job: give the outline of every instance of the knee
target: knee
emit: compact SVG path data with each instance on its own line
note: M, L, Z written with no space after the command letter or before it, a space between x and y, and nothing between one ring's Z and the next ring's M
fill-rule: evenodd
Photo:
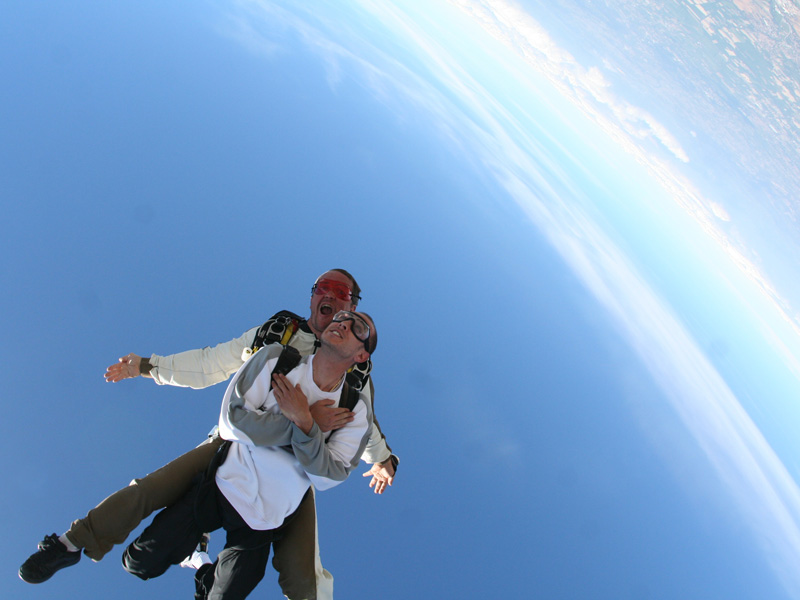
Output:
M131 552L129 547L124 552L122 556L122 562L124 570L133 575L145 580L149 579L150 577L141 561L136 558Z
M136 541L127 547L123 554L122 559L123 568L129 573L138 577L143 580L146 580L157 577L165 572L166 567L156 564L153 559L152 555L144 551L136 546Z
M317 590L316 581L312 579L307 579L298 578L293 580L285 579L279 579L279 583L282 593L288 598L301 600L312 600L317 598Z
M276 564L273 557L273 565L278 572L278 583L284 595L293 600L313 600L317 599L318 593L318 585L320 581L322 573L315 573L312 564L305 569L300 569L293 563L282 565L280 563Z

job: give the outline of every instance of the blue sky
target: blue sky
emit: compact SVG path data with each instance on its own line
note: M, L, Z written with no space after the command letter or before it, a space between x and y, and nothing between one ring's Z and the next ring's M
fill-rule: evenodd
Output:
M141 582L121 571L118 549L98 565L85 560L39 587L20 582L15 571L45 533L62 532L104 496L198 443L216 418L223 389L165 389L141 379L112 386L101 380L105 367L127 351L164 354L229 340L282 308L306 311L309 285L320 272L340 265L356 274L382 335L376 359L377 414L402 462L395 489L375 498L359 475L319 499L323 562L335 574L337 598L478 597L518 594L551 598L800 598L796 566L800 553L797 426L800 385L796 268L799 261L793 170L762 166L796 164L790 112L765 121L757 106L782 106L771 84L738 90L733 70L708 71L726 51L677 1L649 11L645 2L593 6L465 1L320 3L307 10L288 2L120 3L8 3L0 6L0 76L12 83L2 98L3 265L2 326L10 432L4 439L9 481L0 497L7 527L5 587L16 597L190 597L190 573L175 569L157 581ZM718 8L714 23L743 33L755 25L761 6L737 14ZM793 63L761 74L753 61L750 78L796 88ZM658 19L667 13L686 29L670 40ZM255 594L281 597L271 572ZM685 61L687 48L703 48L709 63Z

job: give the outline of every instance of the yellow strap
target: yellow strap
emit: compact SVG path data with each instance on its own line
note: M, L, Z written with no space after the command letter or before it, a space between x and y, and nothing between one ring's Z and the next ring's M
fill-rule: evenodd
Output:
M280 342L282 345L286 345L291 338L295 330L296 326L293 320L287 326L284 334Z

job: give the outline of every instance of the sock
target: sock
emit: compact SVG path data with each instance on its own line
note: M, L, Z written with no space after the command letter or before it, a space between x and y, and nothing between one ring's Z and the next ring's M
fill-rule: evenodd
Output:
M58 538L61 543L65 545L68 551L73 552L78 552L82 549L74 545L69 539L65 533Z
M198 551L194 551L190 557L188 557L181 562L179 566L183 567L197 569L206 564L213 564L206 552Z

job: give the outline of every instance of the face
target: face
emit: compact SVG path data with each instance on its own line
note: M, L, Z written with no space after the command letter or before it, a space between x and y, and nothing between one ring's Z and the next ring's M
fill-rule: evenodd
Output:
M319 336L331 322L334 315L341 310L353 310L355 307L349 298L344 299L340 297L343 291L342 285L350 290L352 285L350 279L343 274L336 271L328 271L317 279L317 290L312 293L310 306L311 314L308 323L312 330ZM325 282L331 282L332 285L325 285Z
M359 357L356 362L360 362L366 359L369 355L367 348L369 344L370 333L375 326L368 317L361 313L344 312L336 314L334 319L322 334L322 340L325 344L339 348L340 354L348 356Z

